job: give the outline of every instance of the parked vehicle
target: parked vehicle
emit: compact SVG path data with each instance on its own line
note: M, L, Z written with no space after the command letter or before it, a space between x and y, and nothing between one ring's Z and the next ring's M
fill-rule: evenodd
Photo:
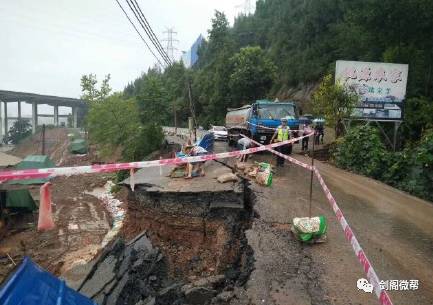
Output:
M313 123L314 117L312 114L305 114L301 116L300 115L299 120L300 124L306 124L311 125Z
M281 124L281 118L286 118L288 121L288 126L292 129L298 130L299 126L298 113L296 105L292 102L287 101L281 102L274 102L267 100L259 100L251 105L247 105L239 108L231 109L229 107L226 117L226 125L228 132L228 137L229 145L235 145L240 136L241 133L251 137L255 140L264 144L268 144L274 132L274 129ZM293 136L297 136L296 131Z
M227 131L226 127L222 126L212 126L210 130L208 131L214 135L214 139L217 140L227 140Z

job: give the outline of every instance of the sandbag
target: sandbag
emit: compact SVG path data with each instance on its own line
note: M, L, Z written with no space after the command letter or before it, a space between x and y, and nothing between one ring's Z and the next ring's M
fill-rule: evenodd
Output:
M238 181L238 177L235 174L231 173L228 173L218 176L217 181L221 183L231 182L235 182Z
M325 216L319 216L310 218L309 217L297 218L293 219L292 231L299 240L306 242L317 242L323 241L327 230L327 224Z
M50 230L54 228L55 226L52 215L51 192L50 188L52 184L48 182L41 186L40 191L39 217L38 220L38 230L41 231Z
M244 162L237 162L236 165L236 169L241 170L245 170L245 169L247 166L248 165Z
M271 166L269 163L261 162L263 163L259 163L259 166L258 171L256 175L256 181L261 185L269 186L272 185L272 173Z
M256 166L252 166L254 167L246 168L245 170L245 174L250 177L256 177L257 174L259 170L260 169Z

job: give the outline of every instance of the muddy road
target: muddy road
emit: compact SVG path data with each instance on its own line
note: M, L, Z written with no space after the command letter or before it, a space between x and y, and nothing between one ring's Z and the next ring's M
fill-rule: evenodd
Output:
M25 256L29 256L47 270L58 276L64 275L75 266L90 261L101 249L101 242L110 229L112 221L111 217L99 199L84 192L86 190L90 191L105 184L107 178L102 175L86 175L82 176L60 177L52 179L52 196L54 221L56 226L53 230L42 232L37 231L37 219L27 228L20 230L11 230L0 242L0 282L15 267L7 257L8 253L18 265ZM38 198L39 187L34 187L31 191L34 196Z
M328 220L328 239L327 243L310 246L298 244L290 232L290 223L294 217L303 217L308 216L310 173L299 167L287 163L284 168L277 168L272 187L266 188L254 185L256 196L255 209L258 216L253 222L252 228L246 232L248 242L254 250L255 268L246 286L237 291L237 297L231 300L232 304L379 304L376 295L358 291L355 283L359 278L366 277L350 245L345 239L342 229L328 203L316 178L314 178L312 212L313 216L324 215ZM419 280L419 289L412 291L388 291L394 304L433 304L433 225L433 204L419 199L374 180L344 171L317 160L316 164L381 280ZM274 157L268 154L253 155L251 162L264 160L275 162ZM311 162L308 158L298 155L293 155L303 162ZM225 150L224 143L218 143L217 150Z

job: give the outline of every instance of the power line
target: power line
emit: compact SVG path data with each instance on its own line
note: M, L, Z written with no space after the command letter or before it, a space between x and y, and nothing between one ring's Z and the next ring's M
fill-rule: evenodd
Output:
M142 20L144 22L145 26L149 31L150 32L150 36L153 37L153 41L157 42L155 47L159 48L159 49L170 61L171 63L171 59L165 51L160 42L158 38L155 34L147 19L143 13L137 1L138 0L134 0L140 14L141 14Z
M158 52L166 63L168 65L172 64L170 59L165 52L158 47L158 44L154 39L150 33L150 32L139 14L137 9L132 1L128 0L126 0L127 3L129 7L135 16L143 30L144 30L150 40L155 47Z
M159 59L156 55L152 50L148 44L144 39L140 32L138 30L135 25L131 20L126 12L122 6L119 2L118 0L115 0L125 15L126 17L129 21L137 33L148 49L158 62L161 67L163 67L163 65Z
M171 63L169 59L166 55L163 50L158 47L158 44L153 37L150 32L148 27L143 20L140 15L137 8L134 3L130 0L126 0L127 3L129 7L135 16L141 27L145 32L148 37L156 49L157 51L166 63L168 65L172 64Z

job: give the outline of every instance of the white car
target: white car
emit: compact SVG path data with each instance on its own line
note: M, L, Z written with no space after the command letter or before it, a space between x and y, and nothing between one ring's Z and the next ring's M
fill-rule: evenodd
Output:
M208 131L214 135L214 139L217 140L227 140L228 135L227 130L224 126L212 126L210 130Z

